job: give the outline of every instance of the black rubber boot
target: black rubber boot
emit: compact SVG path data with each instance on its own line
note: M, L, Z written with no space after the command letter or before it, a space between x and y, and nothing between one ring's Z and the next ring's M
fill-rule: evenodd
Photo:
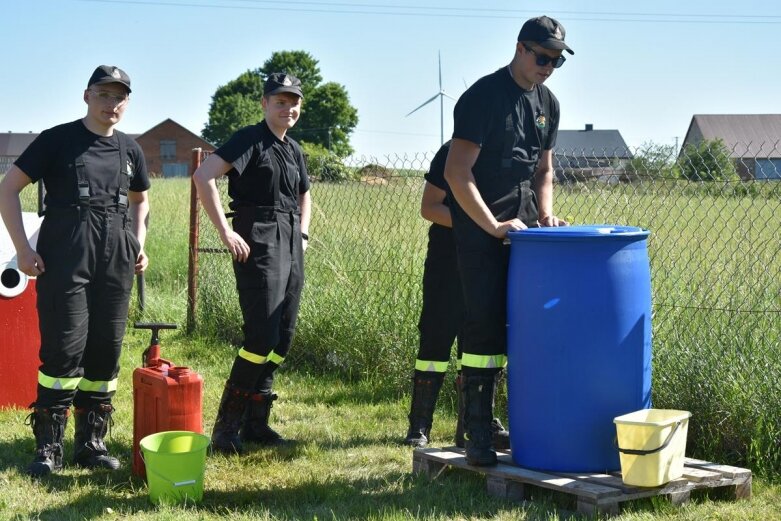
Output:
M458 375L455 382L458 401L458 413L455 437L455 445L460 448L465 447L464 427L463 429L464 407L463 390L461 384L462 376ZM510 448L509 433L502 424L499 418L493 418L491 423L492 437L492 445L494 449L503 450ZM501 371L495 376L494 397L495 398L497 386L501 378ZM495 404L491 404L493 409Z
M425 447L429 441L436 401L444 379L444 373L432 372L422 372L416 370L413 379L413 389L411 407L408 417L409 421L409 427L404 444L416 447Z
M500 418L494 417L491 422L492 436L492 442L494 449L501 450L505 450L510 448L510 444L509 431L506 430L499 419ZM501 381L502 381L503 371L498 371L494 378L494 384L492 410L495 408L495 398L497 393L497 389Z
M57 408L35 408L27 418L26 423L32 427L36 442L36 457L27 469L27 474L36 478L42 477L61 470L63 466L63 440L69 414L69 409L62 407Z
M75 425L74 454L73 460L76 465L86 468L102 468L112 470L119 469L120 465L118 459L109 455L103 439L113 424L112 415L114 409L111 404L100 404L88 409L74 408Z
M459 372L455 380L455 384L457 399L458 411L455 438L455 445L462 449L465 445L465 437L463 421L464 419L464 409L463 386L462 384L463 378Z
M254 394L250 396L249 401L240 435L243 442L253 443L266 446L278 446L293 443L293 441L284 438L268 425L273 402L278 399L278 395L274 393L269 389Z
M249 401L252 394L227 382L222 396L212 433L211 443L213 451L224 453L241 453L243 449L239 436L239 430Z
M463 379L464 399L464 421L466 460L470 465L481 466L496 465L497 457L492 447L492 433L494 381L494 376L479 376L471 375Z

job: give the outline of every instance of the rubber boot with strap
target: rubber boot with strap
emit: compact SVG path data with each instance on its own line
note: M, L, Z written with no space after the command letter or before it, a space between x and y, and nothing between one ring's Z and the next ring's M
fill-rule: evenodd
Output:
M287 440L269 426L270 414L273 402L278 399L278 395L269 389L251 395L249 401L240 435L242 441L267 446L276 446L292 443L292 440Z
M433 416L437 400L444 378L444 373L434 372L424 372L416 370L413 379L413 388L411 408L409 415L409 429L404 444L416 447L424 447L429 443L431 429L433 422Z
M62 407L54 407L52 408L34 408L33 412L27 417L26 423L32 427L36 443L36 457L27 469L27 474L36 478L45 476L61 470L63 466L63 440L70 409Z
M464 414L464 404L462 384L462 377L459 373L455 380L455 384L457 396L458 412L455 436L454 442L457 447L464 448L465 442L463 422ZM491 422L492 436L492 446L498 450L505 450L510 448L509 433L504 427L499 418L494 417ZM497 386L501 378L501 372L495 376L494 399L495 399Z
M464 422L466 459L468 464L478 466L496 465L497 457L492 447L492 432L494 381L494 375L471 375L463 378L464 398Z
M239 436L239 432L246 409L252 393L226 382L213 429L211 441L213 451L224 453L241 453L243 449Z
M114 410L112 404L105 403L86 409L74 408L75 427L74 454L73 460L76 465L86 468L100 468L115 470L121 467L118 459L109 455L104 440L109 428L113 425L112 414Z

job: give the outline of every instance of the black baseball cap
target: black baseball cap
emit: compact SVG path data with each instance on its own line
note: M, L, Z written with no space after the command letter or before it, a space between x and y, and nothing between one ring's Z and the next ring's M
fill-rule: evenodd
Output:
M283 93L291 93L303 98L303 94L301 88L301 83L299 79L292 75L285 73L272 73L267 78L264 85L264 96L273 95Z
M518 41L527 41L536 43L545 49L565 50L574 55L574 51L565 43L565 28L556 20L547 16L541 16L527 20L522 27L518 36Z
M111 83L117 83L121 84L126 88L128 93L131 93L130 79L126 72L116 66L106 65L100 65L95 70L89 80L88 84L88 88L94 85L99 85Z

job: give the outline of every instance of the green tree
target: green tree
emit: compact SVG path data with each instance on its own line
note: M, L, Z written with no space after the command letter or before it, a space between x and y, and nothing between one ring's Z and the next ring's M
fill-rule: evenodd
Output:
M627 173L640 179L646 179L676 177L673 174L675 163L675 146L659 144L652 142L644 142L637 151L627 167Z
M261 102L263 87L263 81L257 73L251 71L247 71L225 85L219 87L212 98L212 103L209 110L209 119L202 132L202 138L218 146L224 144L235 131L243 127L257 123L264 117Z
M346 89L338 83L328 82L313 90L305 101L303 109L304 113L299 124L290 131L290 135L296 140L320 145L342 158L350 154L354 151L349 143L349 135L358 122L357 110L350 104Z
M319 62L315 58L305 51L279 51L273 53L271 57L259 68L254 72L263 78L267 78L271 74L277 72L283 72L291 74L301 80L303 93L306 100L310 97L313 91L315 91L323 80L319 67Z
M319 145L343 158L353 152L348 139L358 122L357 109L350 104L347 90L343 85L333 82L324 83L317 60L305 51L277 51L261 67L244 73L227 84L218 88L213 96L209 112L209 120L202 133L204 139L220 146L238 129L262 119L261 99L264 81L272 72L286 72L299 78L302 82L304 101L299 122L290 132L290 136L299 141ZM250 111L249 104L257 107Z
M697 144L687 144L683 149L678 159L681 176L691 181L734 181L739 179L735 165L723 140L719 138L714 140L704 140Z

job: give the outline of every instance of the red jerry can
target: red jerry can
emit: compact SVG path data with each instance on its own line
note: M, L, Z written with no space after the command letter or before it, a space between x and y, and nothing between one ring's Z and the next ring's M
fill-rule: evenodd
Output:
M0 408L13 407L28 408L36 400L37 375L40 364L39 356L40 336L36 303L37 297L35 278L29 277L19 270L13 245L1 220L0 222ZM35 248L41 219L37 214L25 212L22 216L25 229L32 247Z
M150 345L143 354L143 366L134 370L133 377L134 421L133 460L132 470L135 475L145 477L145 466L140 451L140 441L148 435L164 431L181 430L203 434L202 411L202 400L203 378L195 372L184 366L176 366L171 362L160 357L160 348L158 334L159 329L176 329L176 324L152 323L135 323L134 327L140 329L152 329L152 335Z

